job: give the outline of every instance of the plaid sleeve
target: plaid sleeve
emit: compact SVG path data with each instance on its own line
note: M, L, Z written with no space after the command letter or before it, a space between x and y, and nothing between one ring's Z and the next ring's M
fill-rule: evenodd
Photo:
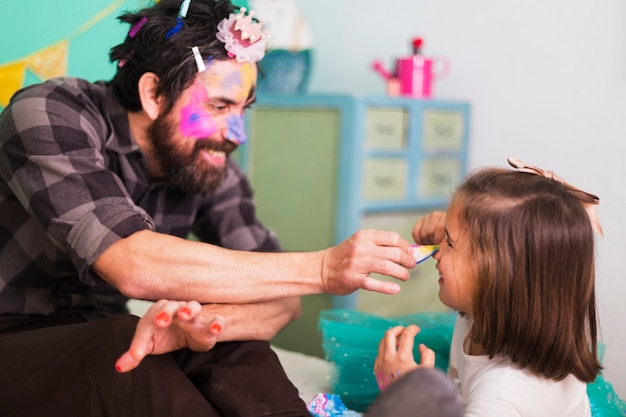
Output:
M199 216L193 231L200 240L227 248L239 250L270 252L274 252L282 250L274 232L264 226L256 216L256 208L253 199L253 193L247 177L234 161L229 159L228 174L224 183L210 199L210 203L199 211Z
M80 276L85 277L92 262L113 242L139 229L154 228L151 218L132 202L121 180L105 166L104 145L111 131L96 101L77 86L63 86L53 83L47 83L23 91L5 110L0 121L0 175L14 196L28 213L25 221L35 221L46 233L51 242L63 252L69 255ZM17 224L10 226L18 229L21 225Z

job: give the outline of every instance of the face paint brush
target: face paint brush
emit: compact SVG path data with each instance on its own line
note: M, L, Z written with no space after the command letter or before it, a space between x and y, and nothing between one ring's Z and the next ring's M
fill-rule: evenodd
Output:
M436 245L419 245L415 244L410 246L412 246L413 250L412 254L416 261L416 265L424 261L434 255L440 248Z

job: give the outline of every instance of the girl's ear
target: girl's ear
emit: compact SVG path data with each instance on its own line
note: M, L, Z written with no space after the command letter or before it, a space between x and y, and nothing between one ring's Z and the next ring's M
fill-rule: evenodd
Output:
M151 72L146 72L141 77L138 83L138 92L143 110L151 120L155 120L158 116L160 112L160 107L162 100L157 95L157 91L159 80L158 76Z

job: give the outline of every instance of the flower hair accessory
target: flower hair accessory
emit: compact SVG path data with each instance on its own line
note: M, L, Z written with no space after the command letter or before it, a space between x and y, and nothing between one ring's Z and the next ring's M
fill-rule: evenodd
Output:
M577 198L588 213L592 226L600 236L603 236L603 231L599 221L595 206L599 204L600 200L598 196L586 192L566 182L552 171L547 171L535 166L523 162L515 158L509 157L507 160L510 165L518 171L542 176L555 181L561 184L573 195Z
M223 19L217 26L218 30L216 37L224 43L230 57L235 57L238 62L248 62L253 63L259 61L264 57L265 51L265 38L267 34L262 27L262 23L253 20L254 10L246 14L246 8L241 7L238 14L231 13L228 18Z

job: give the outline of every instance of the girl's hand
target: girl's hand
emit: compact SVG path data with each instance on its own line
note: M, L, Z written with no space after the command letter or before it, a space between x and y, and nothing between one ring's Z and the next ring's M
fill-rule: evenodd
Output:
M186 302L160 300L154 304L138 322L134 337L128 350L116 361L116 369L120 372L127 372L137 367L145 356L162 354L181 349L186 347L195 351L207 351L213 348L217 341L218 337L224 328L225 320L223 316L214 314L210 316L203 314L201 305L196 301Z
M419 244L428 245L438 245L445 239L445 219L446 215L444 212L436 211L428 215L419 219L414 226L412 230L412 235L415 242Z
M421 358L421 364L416 363L413 355L414 339L421 329L416 325L409 325L408 327L398 326L388 330L379 345L378 354L374 366L374 371L377 383L381 391L385 389L398 378L412 370L421 367L434 368L435 362L435 352L421 343L419 347L419 351Z

